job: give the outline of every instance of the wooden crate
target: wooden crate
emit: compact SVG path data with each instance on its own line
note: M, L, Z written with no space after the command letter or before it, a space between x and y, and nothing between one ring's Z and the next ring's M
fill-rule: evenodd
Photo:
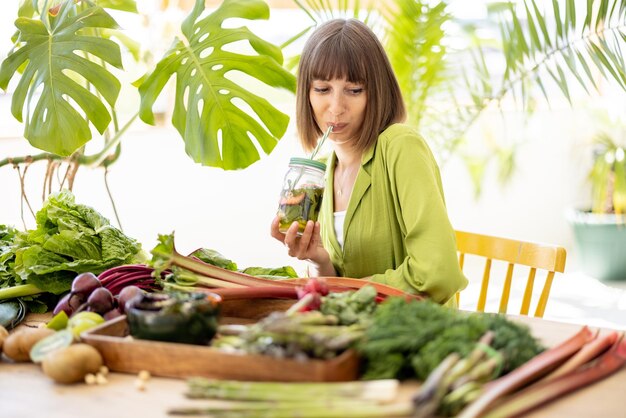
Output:
M105 364L111 371L133 373L145 370L156 376L183 378L198 376L222 379L264 381L307 381L314 382L355 380L358 376L358 359L356 353L350 350L331 360L310 359L304 362L292 359L280 359L262 355L248 355L229 353L207 346L134 339L130 338L126 317L122 316L107 322L82 334L81 338L84 342L93 346L102 354ZM238 303L224 303L222 323L248 323L266 315L262 312L274 310L280 305L288 307L287 301L267 304L259 301L256 309L241 310Z

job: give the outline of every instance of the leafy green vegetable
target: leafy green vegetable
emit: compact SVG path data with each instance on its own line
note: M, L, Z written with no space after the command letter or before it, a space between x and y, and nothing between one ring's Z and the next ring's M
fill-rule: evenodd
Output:
M233 271L237 271L237 264L231 260L226 258L222 254L217 251L212 249L201 248L191 253L190 256L195 257L207 263L226 269Z
M290 266L285 266L276 268L254 267L248 267L242 270L243 273L259 277L274 279L297 278L298 276L294 268Z
M322 298L320 310L324 314L337 316L341 325L350 325L356 323L362 323L369 322L376 308L376 301L377 291L373 286L367 285L356 291L336 292L332 292Z
M89 272L97 274L111 267L126 264L132 264L144 262L146 258L137 241L124 235L120 230L111 225L107 219L90 207L76 203L73 194L66 190L51 195L36 216L37 228L23 233L7 227L0 227L0 300L9 297L24 297L29 309L40 312L46 310L42 302L55 303L55 298L36 297L40 304L32 297L25 296L46 292L57 295L69 290L73 279L78 273Z
M4 225L0 225L0 288L16 285L19 278L15 273L12 267L15 259L15 246L14 239L18 232L15 228Z
M366 360L365 378L370 379L396 377L401 378L416 377L423 380L451 353L455 352L464 357L470 353L479 339L489 329L495 333L492 348L501 352L504 358L501 374L507 373L541 352L543 348L530 333L527 327L510 321L503 316L495 314L475 313L470 314L447 308L430 301L406 301L401 298L390 298L379 306L374 315L372 324L368 327L364 341L358 348Z
M174 233L170 234L159 234L158 239L159 243L154 248L151 252L153 257L150 263L155 269L154 277L159 281L162 286L168 286L168 284L172 284L189 287L198 286L206 286L213 287L218 286L209 279L179 266L172 262L173 258L179 257L174 245ZM188 257L194 257L208 264L232 271L237 271L254 276L272 279L277 279L294 278L298 277L296 271L290 266L285 266L277 268L253 267L249 267L242 270L238 270L237 264L224 256L216 250L204 248L199 248L191 253ZM161 278L161 273L167 270L169 271L164 281Z

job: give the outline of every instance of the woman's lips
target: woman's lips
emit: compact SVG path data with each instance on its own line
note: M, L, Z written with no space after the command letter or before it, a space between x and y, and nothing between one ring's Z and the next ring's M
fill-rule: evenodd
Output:
M332 132L332 133L336 133L340 131L348 125L345 123L329 123L329 125L333 127Z

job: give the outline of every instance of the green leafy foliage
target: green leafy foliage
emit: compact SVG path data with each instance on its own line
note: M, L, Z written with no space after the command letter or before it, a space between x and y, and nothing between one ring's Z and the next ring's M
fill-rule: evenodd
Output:
M366 285L356 291L338 292L332 292L322 298L320 310L323 314L336 316L339 320L339 324L344 325L351 325L357 323L367 325L371 319L371 317L377 306L376 302L377 292L374 286Z
M231 260L226 258L220 253L216 250L204 248L201 248L196 250L189 255L192 257L196 257L202 261L219 267L233 271L237 271L237 264Z
M452 154L460 155L472 172L475 190L479 192L486 166L495 159L504 182L513 171L516 146L497 140L486 141L479 147L467 144L465 136L487 109L498 107L505 98L512 96L526 115L532 113L539 98L550 100L548 85L554 83L567 100L573 100L573 86L578 85L588 92L597 88L599 79L613 81L622 89L626 90L626 64L624 60L624 48L626 37L626 3L622 0L589 1L578 3L572 0L545 2L531 0L487 2L488 22L498 21L499 33L491 35L491 28L481 22L469 22L458 18L449 11L449 1L433 2L409 0L390 0L376 5L383 19L382 38L391 63L397 75L408 110L408 123L415 125L431 142L442 163ZM317 24L337 15L338 6L333 2L312 1L295 1ZM501 65L491 65L498 57L504 62L504 72L500 71ZM485 148L484 154L477 154L475 148ZM372 19L370 26L377 30L376 20ZM359 2L344 2L356 7Z
M49 196L42 208L36 215L37 229L21 232L5 226L0 226L0 289L6 289L21 285L32 285L40 292L46 292L57 295L69 290L72 281L78 273L89 272L97 274L107 269L118 265L139 263L146 260L139 243L125 235L94 209L82 204L77 204L71 192L64 190ZM46 312L48 304L54 304L56 298L45 295L27 296L20 295L32 312Z
M0 288L14 286L19 278L14 271L12 267L15 259L15 238L18 232L15 228L4 225L0 225Z
M449 24L452 17L447 11L445 2L440 2L432 6L426 1L404 0L397 0L383 9L383 13L386 23L385 46L390 60L394 65L394 69L401 87L410 121L419 126L423 117L427 117L430 110L427 100L439 92L442 85L450 75L451 67L445 59L447 52L444 27Z
M608 133L603 132L597 135L594 142L596 147L593 166L589 176L592 184L592 213L609 213L622 214L626 213L626 147ZM622 128L622 136L626 139L626 129Z
M248 267L242 270L243 273L259 277L274 279L296 278L299 276L292 266L283 266L275 268L257 267Z
M223 28L223 22L229 18L265 19L269 17L269 7L261 0L226 0L210 15L203 17L204 1L198 0L193 10L183 23L182 30L185 40L176 39L170 49L152 72L140 83L141 104L140 117L147 123L154 123L152 106L169 79L176 74L176 86L175 109L171 120L185 141L186 151L197 163L228 169L245 168L260 158L252 137L266 154L271 152L279 139L286 131L289 118L265 99L245 89L227 77L232 72L239 72L252 77L269 86L295 91L295 77L282 67L282 54L279 48L259 38L245 27ZM258 55L247 55L227 50L232 44L246 40ZM258 121L237 105L237 99L246 103L258 117Z
M37 228L29 232L25 241L16 252L15 270L24 281L33 283L42 290L57 294L61 293L69 289L69 283L77 273L90 272L97 274L113 266L136 263L144 260L140 244L133 239L126 236L95 210L85 205L75 203L74 197L67 189L50 196L42 208L37 214Z
M374 315L372 323L367 329L364 341L358 348L366 360L364 377L368 379L387 378L405 378L416 377L423 380L451 353L455 352L464 357L470 353L480 338L490 329L495 333L492 348L501 352L504 358L501 373L507 373L525 362L543 350L539 343L534 339L525 326L514 323L503 316L495 314L476 313L470 314L447 308L430 301L407 301L402 298L391 298L379 306Z
M119 45L110 40L84 34L87 29L100 28L114 29L118 24L100 7L95 5L80 11L74 1L64 1L56 17L45 13L39 18L20 17L14 22L19 33L15 48L11 51L0 67L0 88L6 89L10 80L25 65L19 82L13 95L11 109L15 118L26 125L24 135L34 147L62 156L70 155L92 138L90 123L102 134L111 121L111 115L99 96L103 97L109 105L114 106L121 86L116 77L105 67L105 62L117 68L122 67ZM86 81L97 91L97 95L84 85ZM97 57L100 61L90 59L89 56Z

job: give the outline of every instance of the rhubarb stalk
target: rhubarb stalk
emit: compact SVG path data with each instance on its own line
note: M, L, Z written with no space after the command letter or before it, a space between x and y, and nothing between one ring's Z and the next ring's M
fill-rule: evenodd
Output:
M309 279L304 278L281 280L271 280L257 277L243 273L225 269L204 262L194 257L184 256L177 251L174 244L174 233L167 235L159 235L159 243L151 252L153 256L151 263L156 275L175 266L190 271L198 275L220 280L248 287L279 287L292 288L305 285ZM320 277L327 283L330 290L334 292L358 289L368 284L375 287L381 299L388 296L402 296L408 298L422 300L425 296L418 294L409 294L401 290L382 284L360 279L337 277Z
M592 363L560 376L552 380L540 382L517 394L487 414L484 418L505 418L518 416L559 397L602 379L622 368L626 362L626 341L620 339L605 353Z
M617 331L611 331L601 336L598 336L592 341L583 346L580 350L556 370L544 378L543 380L551 380L575 370L594 359L614 345L619 336Z
M462 411L458 418L476 418L482 416L500 398L540 378L553 370L569 358L588 342L593 339L593 335L586 325L581 330L569 339L562 343L539 354L521 366L504 376L490 383L485 389L481 396Z
M271 280L259 278L246 274L224 269L201 261L195 258L182 255L176 249L174 243L174 237L173 233L169 235L159 235L159 243L151 252L153 256L151 263L157 274L174 266L176 266L200 275L217 279L250 287L259 286L280 286L293 287L293 284L282 281Z

